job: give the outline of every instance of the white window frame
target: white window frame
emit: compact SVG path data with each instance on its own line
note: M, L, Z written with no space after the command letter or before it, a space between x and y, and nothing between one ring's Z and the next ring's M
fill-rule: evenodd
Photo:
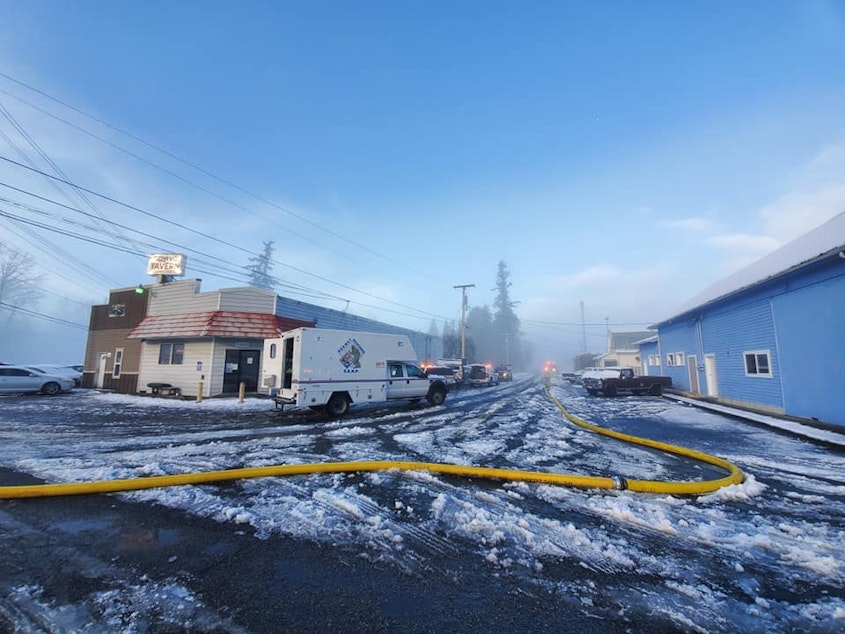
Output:
M669 366L674 366L675 357L674 353L667 353L666 358L666 365Z
M120 378L122 370L122 366L124 354L124 348L115 348L113 359L112 378L116 379Z
M676 352L675 355L675 365L678 366L684 366L685 364L685 356L684 352Z
M747 351L743 351L743 364L745 375L746 377L755 378L773 378L773 376L770 350L749 350ZM752 355L754 356L755 366L759 371L754 372L749 372L748 367L748 357ZM766 372L760 372L759 369L759 357L765 357L768 371Z

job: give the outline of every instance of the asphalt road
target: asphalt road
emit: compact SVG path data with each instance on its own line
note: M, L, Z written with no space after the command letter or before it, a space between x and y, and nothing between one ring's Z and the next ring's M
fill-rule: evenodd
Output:
M650 609L648 601L631 612L621 607L617 589L642 583L645 595L667 587L657 562L652 573L640 566L595 564L588 559L563 555L543 558L544 584L529 579L536 571L492 565L486 538L474 544L465 534L429 528L418 516L402 517L403 528L423 546L406 539L408 566L363 538L302 539L283 532L263 531L250 522L221 521L179 508L112 495L0 501L0 538L3 542L0 572L0 629L12 632L397 632L635 632L703 631L697 625L664 609ZM268 403L267 409L196 411L150 405L129 412L123 405L108 406L72 395L50 400L40 397L2 398L2 419L8 431L6 455L74 453L74 448L55 450L44 434L98 444L100 452L143 452L160 441L162 450L175 444L169 432L208 434L210 443L229 443L248 454L253 443L308 440L316 453L334 454L350 435L370 432L383 451L396 451L397 429L435 435L446 426L473 419L442 445L471 445L502 434L488 466L508 466L509 460L554 413L534 410L542 392L537 381L528 379L494 389L452 394L446 408L404 405L358 409L350 419L327 426L316 414L278 415ZM665 539L663 534L639 525L618 524L584 506L587 493L564 503L520 492L520 511L531 521L536 517L613 534L613 543L635 542L652 560L663 556L673 584L685 575L680 562L695 560L697 568L714 569L712 581L698 581L742 595L745 582L733 580L741 566L725 561L724 554ZM737 440L710 426L681 431L648 415L666 408L661 399L581 399L568 388L560 388L596 422L668 441L684 439L706 449ZM366 490L371 503L399 517L398 484L351 475L337 476L335 490ZM640 464L641 454L599 454L591 444L570 443L565 459L575 465ZM659 468L667 478L710 477L709 467L669 458ZM496 506L503 487L494 482L470 482L471 496ZM240 501L251 492L244 482L207 486L217 497ZM824 588L792 581L812 604L842 590L834 584ZM755 575L754 584L775 587L785 580L769 561ZM0 485L40 482L22 470L0 467ZM742 620L713 618L703 629L729 631ZM445 478L430 487L466 491L468 483ZM808 630L835 631L824 621L807 621ZM820 475L833 485L841 482L842 472ZM755 598L738 597L752 614ZM789 632L796 621L774 619ZM767 513L765 504L752 512L755 517Z

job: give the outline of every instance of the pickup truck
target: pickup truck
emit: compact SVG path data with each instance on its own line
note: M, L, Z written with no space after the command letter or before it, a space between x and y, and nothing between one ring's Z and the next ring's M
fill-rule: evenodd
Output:
M471 364L470 367L469 377L470 385L475 387L482 386L491 386L499 384L499 376L497 372L489 369L483 364Z
M594 396L601 393L606 396L612 397L619 393L626 392L637 395L648 394L655 396L662 396L664 388L672 387L671 377L644 375L636 376L632 368L619 367L621 368L607 368L585 372L582 378L582 383L589 394Z

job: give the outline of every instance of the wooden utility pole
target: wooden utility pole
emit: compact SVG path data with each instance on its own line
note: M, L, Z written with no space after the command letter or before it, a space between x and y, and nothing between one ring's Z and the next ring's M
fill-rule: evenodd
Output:
M475 288L475 284L469 284L465 285L455 285L454 288L460 288L462 291L462 302L461 325L461 362L466 363L465 343L466 321L466 311L467 301L466 288Z

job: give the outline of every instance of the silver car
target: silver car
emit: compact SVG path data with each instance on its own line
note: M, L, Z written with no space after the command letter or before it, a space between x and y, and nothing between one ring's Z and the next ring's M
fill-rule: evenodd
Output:
M20 366L41 373L56 376L64 376L73 379L74 383L74 387L80 387L82 382L82 372L69 367L53 364L41 364L43 363L31 364L27 363Z
M24 366L2 365L0 369L0 394L23 393L35 393L39 392L49 395L54 395L72 390L74 386L74 381L72 377L41 372Z

